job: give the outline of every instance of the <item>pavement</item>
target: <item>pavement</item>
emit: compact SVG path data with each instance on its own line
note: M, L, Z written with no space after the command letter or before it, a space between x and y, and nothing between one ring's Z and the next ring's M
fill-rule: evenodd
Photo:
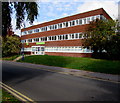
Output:
M120 83L120 75L107 74L103 73L93 72L81 70L72 69L59 67L51 66L41 65L37 64L27 63L16 62L12 61L14 62L9 61L5 61L9 63L10 62L12 64L21 65L25 65L23 66L32 68L41 69L49 71L56 72L64 74L76 76L90 78L94 79L98 79L107 81L116 82Z

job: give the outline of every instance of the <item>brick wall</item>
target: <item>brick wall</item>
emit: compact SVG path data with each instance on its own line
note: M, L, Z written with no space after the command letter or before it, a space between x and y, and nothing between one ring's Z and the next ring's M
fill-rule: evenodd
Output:
M91 16L102 14L108 19L111 19L111 17L105 12L103 8L99 8L101 9L98 9L86 12L78 14L71 16L66 17L59 19L58 19L51 21L47 22L37 25L32 26L27 28L22 29L21 31L24 31L34 29L40 27L51 25L59 23L68 21L82 18L86 17Z
M49 31L42 32L36 33L25 35L21 37L21 40L29 38L33 38L42 37L50 36L57 35L67 34L74 33L84 32L88 24L84 24L86 25L79 25L71 27L63 28Z
M82 39L77 39L75 40L68 40L54 41L49 41L45 42L45 44L36 45L36 43L29 43L29 45L24 44L24 46L25 48L33 46L45 46L49 47L62 46L82 46Z
M92 55L92 53L62 53L58 52L60 53L56 52L45 52L46 55L50 55L59 56L64 56L77 57L91 57Z

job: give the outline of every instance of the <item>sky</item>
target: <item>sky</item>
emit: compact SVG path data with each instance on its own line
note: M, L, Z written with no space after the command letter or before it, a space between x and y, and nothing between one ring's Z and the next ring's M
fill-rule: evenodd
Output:
M117 19L118 17L118 4L119 0L91 0L93 1L89 0L63 0L65 1L59 0L37 0L38 6L39 6L38 10L38 14L39 14L37 18L33 23L33 25L35 25L45 22L61 18L68 16L69 16L85 12L92 10L99 9L99 8L103 8L113 19ZM20 30L16 30L16 25L15 14L13 14L12 25L14 26L12 27L14 32L16 33L14 34L21 35ZM24 23L25 21L25 26L27 27L31 26L28 21L25 20Z

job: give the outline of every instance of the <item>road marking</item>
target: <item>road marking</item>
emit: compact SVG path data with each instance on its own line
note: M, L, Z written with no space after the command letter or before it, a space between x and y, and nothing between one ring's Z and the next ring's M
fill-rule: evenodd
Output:
M20 100L25 102L26 100L17 95L16 94L5 87L2 86L2 88L6 90L10 93L16 97L20 99Z
M119 81L114 81L100 78L87 76L88 75L78 75L80 76L73 75L73 76L86 78L91 79L102 81L110 82L114 83L118 83L116 84L120 83ZM25 67L35 69L41 69L46 71L55 72L62 74L65 74L70 75L72 74L61 72L56 71L58 70L50 70L40 67L34 67L30 66L32 67L28 66L27 66L19 64L12 64L15 65ZM9 63L12 62L12 61L11 61L7 63L11 64ZM23 61L22 63L24 63ZM32 64L31 62L30 64ZM13 62L13 63L14 63L15 62ZM18 61L18 63L19 63L19 62ZM20 63L21 63L21 62L20 61ZM29 64L29 63L28 62L28 64ZM37 65L38 65L38 64L37 63Z
M85 75L83 76L79 76L77 77L81 77L89 79L93 79L96 80L109 82L115 83L119 84L118 83L120 84L120 82L109 80L96 77L92 77Z
M33 100L28 97L24 95L12 88L1 82L0 81L0 86L9 92L13 95L18 98L22 101L26 102L27 103L37 103L33 101L35 100Z

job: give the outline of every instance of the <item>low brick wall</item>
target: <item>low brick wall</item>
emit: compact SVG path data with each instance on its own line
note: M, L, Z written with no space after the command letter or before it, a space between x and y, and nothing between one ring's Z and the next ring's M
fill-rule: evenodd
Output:
M60 56L64 56L77 57L91 57L92 55L92 53L64 53L52 52L45 52L46 55L51 55Z
M24 54L29 55L31 55L31 52L24 52Z

